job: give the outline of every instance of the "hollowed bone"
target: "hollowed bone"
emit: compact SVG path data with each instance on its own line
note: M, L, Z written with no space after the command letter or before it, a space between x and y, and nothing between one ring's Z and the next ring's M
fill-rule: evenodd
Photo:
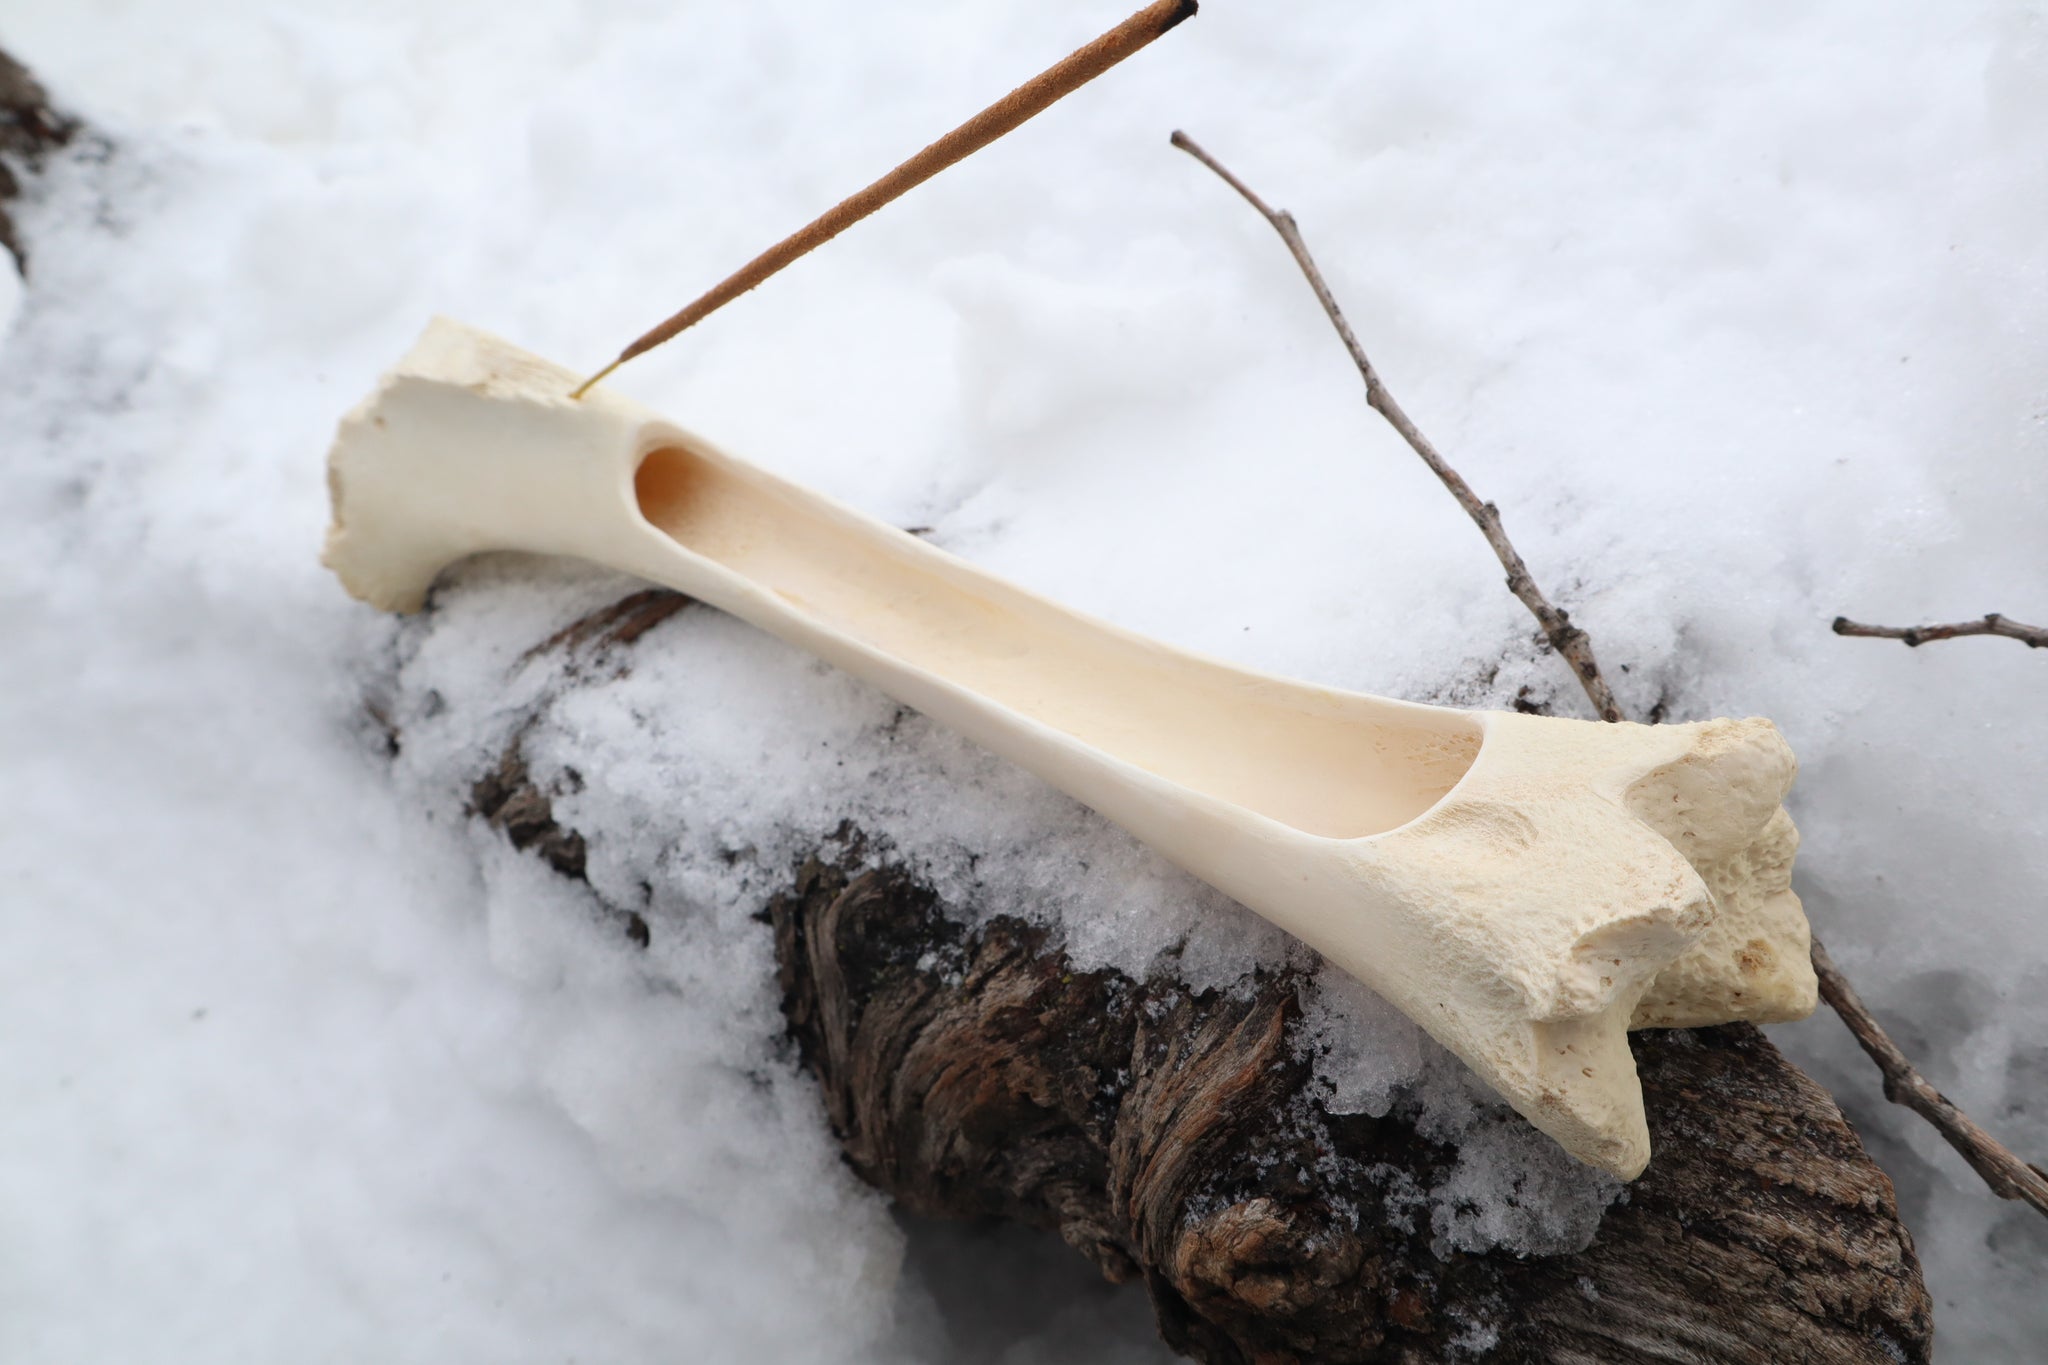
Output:
M443 567L475 551L514 550L582 557L682 590L830 661L1035 773L1306 942L1413 1017L1572 1155L1630 1179L1648 1162L1648 1136L1626 1028L1804 1017L1816 1004L1804 917L1788 883L1797 834L1781 806L1795 763L1771 723L1759 719L1650 727L1429 707L1284 680L1181 651L1060 607L828 499L741 462L620 397L603 392L572 402L575 375L465 326L440 320L343 422L329 460L334 519L324 558L354 595L387 610L414 611Z

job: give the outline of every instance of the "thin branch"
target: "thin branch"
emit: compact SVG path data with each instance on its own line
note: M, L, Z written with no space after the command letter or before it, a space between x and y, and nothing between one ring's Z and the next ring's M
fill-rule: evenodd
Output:
M1480 529L1507 573L1507 587L1535 617L1549 643L1569 664L1600 718L1613 723L1624 716L1595 659L1590 638L1544 595L1505 532L1497 506L1481 500L1395 401L1356 337L1312 257L1290 213L1270 207L1244 183L1184 133L1175 130L1170 141L1213 171L1260 213L1283 239L1342 341L1365 384L1368 405L1388 421L1442 483Z
M1883 1074L1883 1092L1888 1101L1907 1107L1925 1118L2001 1198L2024 1201L2048 1216L2048 1175L2012 1153L1931 1085L1882 1029L1818 940L1813 941L1812 958L1822 994Z
M1876 626L1855 622L1839 615L1831 626L1837 635L1901 640L1911 648L1930 642L1969 636L2000 636L2020 641L2032 648L2048 648L2048 628L2023 624L1997 613L1990 613L1978 620L1957 623L1902 627Z
M1625 719L1593 660L1590 641L1541 595L1505 534L1494 504L1481 502L1387 393L1314 262L1290 213L1271 207L1183 132L1176 131L1170 140L1222 178L1274 227L1287 245L1365 380L1369 404L1392 424L1478 524L1509 573L1509 586L1537 618L1557 650L1572 662L1603 720ZM1823 997L1881 1069L1886 1097L1925 1117L2001 1198L2022 1200L2048 1215L2048 1177L2003 1146L1928 1083L1876 1022L1816 937L1811 942L1811 957ZM2012 629L2027 630L1994 615L1979 623L1956 627L1920 628L1921 639L1948 638L1947 634L2012 634ZM1889 634L1880 628L1860 627L1838 618L1835 629L1842 634Z
M628 345L614 361L582 384L573 395L578 398L621 365L668 340L895 199L1013 129L1146 46L1197 12L1197 0L1158 0L1029 81L762 254L696 300Z

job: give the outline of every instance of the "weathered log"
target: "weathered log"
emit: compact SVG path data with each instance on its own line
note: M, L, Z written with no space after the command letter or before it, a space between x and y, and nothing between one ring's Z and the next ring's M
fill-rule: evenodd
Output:
M1898 1220L1892 1188L1828 1097L1749 1025L1634 1035L1657 1156L1582 1251L1549 1256L1459 1251L1438 1239L1401 1193L1435 1185L1457 1154L1426 1137L1400 1108L1380 1119L1327 1111L1302 1042L1304 976L1264 971L1234 992L1196 991L1170 976L1075 970L1045 928L1002 917L978 926L904 872L865 857L858 831L840 830L770 904L786 1027L853 1169L909 1210L937 1217L1009 1219L1056 1232L1114 1281L1142 1280L1169 1345L1201 1361L1888 1362L1928 1360L1932 1314L1910 1237ZM567 877L581 877L585 834L562 826L515 744L472 792L472 813ZM535 647L633 640L683 605L672 593L639 593ZM644 946L651 930L637 911L616 907L622 931Z
M49 152L67 143L77 131L78 123L52 107L45 90L29 71L5 52L0 50L0 245L14 258L17 268L26 274L27 256L6 204L20 193L22 186L17 174L34 171Z

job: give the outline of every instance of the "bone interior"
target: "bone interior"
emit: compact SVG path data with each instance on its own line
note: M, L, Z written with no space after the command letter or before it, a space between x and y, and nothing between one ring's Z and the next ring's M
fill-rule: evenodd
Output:
M1474 716L1416 708L1254 675L1164 649L997 583L912 540L878 536L708 455L673 444L651 451L638 467L634 487L642 515L679 545L774 593L792 608L825 627L1177 784L1318 836L1344 840L1382 834L1419 817L1447 794L1477 758L1483 730Z

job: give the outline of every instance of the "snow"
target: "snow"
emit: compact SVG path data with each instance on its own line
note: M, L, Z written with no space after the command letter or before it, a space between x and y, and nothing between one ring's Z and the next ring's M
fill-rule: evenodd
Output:
M60 160L23 210L35 275L1 285L0 501L0 934L0 1214L18 1251L0 1270L0 1358L30 1361L233 1359L564 1360L914 1360L1156 1359L1142 1305L1022 1238L903 1227L838 1165L811 1091L775 1058L766 944L720 848L779 854L849 813L987 912L1052 903L1080 959L1136 968L1179 946L1196 978L1220 983L1288 945L1044 788L733 621L689 611L647 637L630 674L549 702L525 740L538 772L576 758L598 892L659 900L651 967L610 942L574 889L460 818L465 783L542 700L550 675L517 653L622 585L578 569L489 560L465 570L431 625L396 626L348 603L316 563L331 424L436 311L585 364L1119 13L1089 4L678 7L652 3L305 2L76 0L9 13L0 40L113 140ZM2047 718L2042 657L1999 639L1905 648L1831 636L1827 621L2047 617L2048 295L2048 11L2040 4L1266 6L1211 0L1196 22L616 380L712 439L1088 611L1247 664L1394 696L1580 707L1469 526L1380 422L1271 231L1164 136L1181 125L1299 221L1390 385L1507 521L1537 573L1590 630L1632 709L1772 715L1800 753L1801 892L1837 958L1940 1087L2027 1154L2048 1152ZM1823 1016L1772 1034L1837 1095L1897 1184L1934 1293L1944 1360L2023 1362L2048 1330L2040 1218L1992 1198ZM1327 978L1314 1005L1332 1098L1367 1113L1416 1102L1464 1156L1414 1207L1445 1245L1541 1248L1581 1241L1611 1192L1523 1139L1399 1016ZM381 688L403 712L404 748L387 767L362 700Z

